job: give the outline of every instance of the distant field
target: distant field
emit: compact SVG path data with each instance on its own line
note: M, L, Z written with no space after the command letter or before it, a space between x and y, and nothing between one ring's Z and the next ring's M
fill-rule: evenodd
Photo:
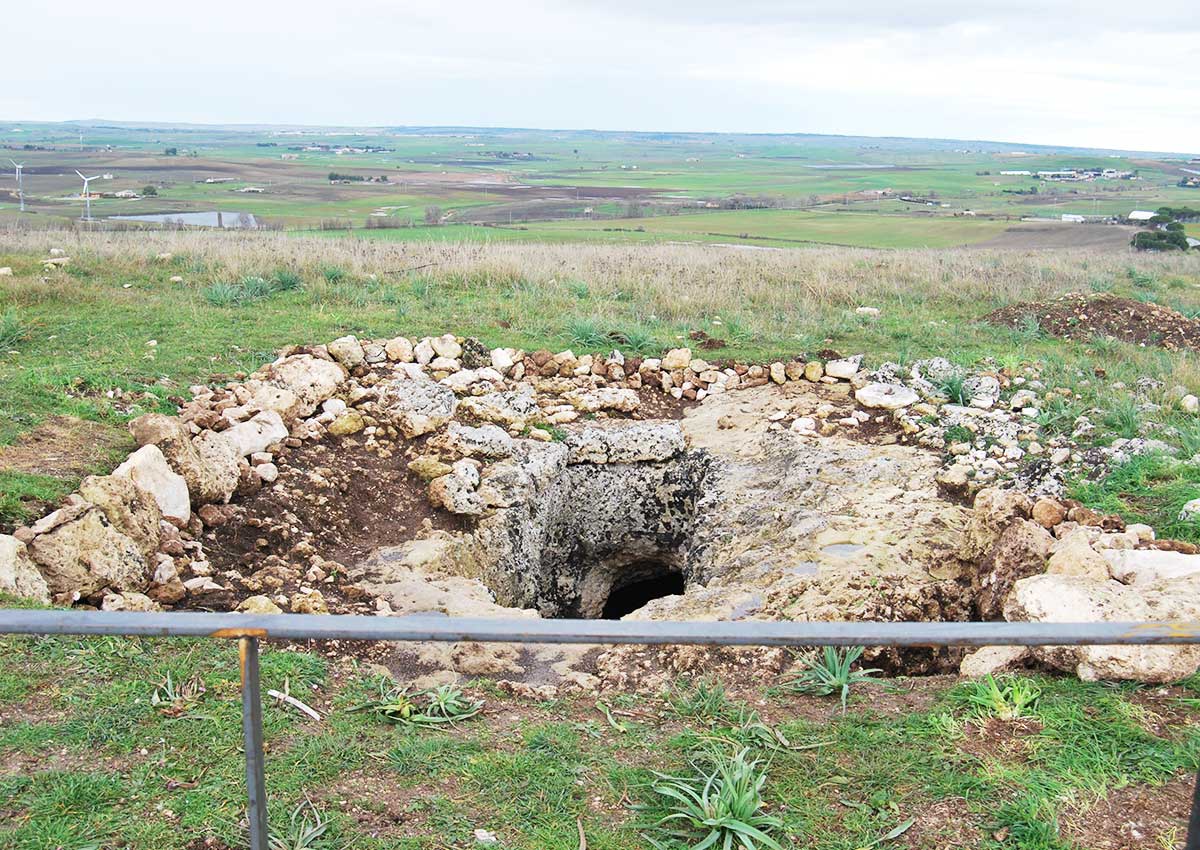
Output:
M946 247L986 244L1008 230L1001 222L1031 218L1055 222L1065 213L1123 216L1132 210L1200 203L1200 191L1179 188L1181 159L986 143L793 135L664 134L450 128L344 130L216 127L158 128L0 123L0 162L10 154L24 163L28 212L21 220L34 226L61 226L79 218L84 208L75 169L102 176L92 187L108 195L154 187L154 196L93 199L94 217L189 212L251 213L272 228L309 231L333 224L386 241L729 242L784 247L814 243L885 248ZM1114 167L1138 178L1065 182L1000 172ZM0 171L0 223L18 218L13 175ZM1053 247L1094 247L1095 233L1074 243L1066 233L1055 236ZM382 219L415 228L379 233L365 230ZM484 232L460 225L472 223L496 226ZM440 222L451 227L423 229L422 224Z

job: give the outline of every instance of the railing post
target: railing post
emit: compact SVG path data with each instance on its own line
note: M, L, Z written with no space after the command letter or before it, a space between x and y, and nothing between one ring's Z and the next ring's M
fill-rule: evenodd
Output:
M1193 799L1185 850L1200 850L1200 771L1198 771L1193 793Z
M249 841L251 850L268 850L268 830L265 780L263 758L263 734L258 639L254 637L240 637L239 643L242 695L242 714L247 785L247 813L249 825Z

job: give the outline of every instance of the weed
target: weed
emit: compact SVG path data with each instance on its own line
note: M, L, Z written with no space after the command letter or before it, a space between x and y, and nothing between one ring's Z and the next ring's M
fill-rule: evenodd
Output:
M19 344L27 339L29 332L24 322L15 309L9 309L0 314L0 353L17 348Z
M724 685L716 679L706 677L697 680L688 687L673 689L667 696L668 702L673 710L681 716L694 718L711 723L731 713L735 707L727 695Z
M226 283L216 283L203 290L203 296L206 302L212 306L219 307L226 307L238 305L244 300L242 290L237 285Z
M390 684L385 680L380 680L376 697L349 710L353 712L368 711L392 723L429 727L455 723L475 716L483 709L483 701L470 700L456 687L449 685L410 694L407 689Z
M334 265L325 265L321 271L322 275L327 282L331 284L337 284L347 277L347 273L341 267Z
M944 435L944 441L949 445L960 443L965 443L969 444L973 443L975 436L971 431L964 426L960 425L953 425L946 429Z
M590 297L590 289L586 282L579 281L567 281L566 286L569 293L578 300L585 300Z
M1138 436L1141 432L1142 418L1141 408L1133 398L1126 396L1112 401L1103 413L1101 421L1106 430L1119 437L1130 439Z
M260 276L245 276L240 280L239 285L242 291L244 300L257 300L268 297L275 291L272 283Z
M1071 483L1067 491L1070 496L1099 511L1119 514L1129 521L1149 524L1165 536L1194 541L1200 540L1200 528L1196 522L1179 519L1183 505L1200 496L1200 465L1181 462L1163 454L1146 454L1134 457L1110 470L1108 474L1098 480L1078 480Z
M995 717L1005 721L1015 720L1025 717L1041 696L1041 690L1036 683L1029 679L1018 677L996 679L992 674L983 679L962 684L952 695L952 700L967 706L977 718Z
M322 838L328 830L328 822L317 808L307 798L291 812L289 821L280 833L272 829L268 841L270 850L308 850L323 846Z
M710 756L711 764L692 764L695 774L683 777L656 773L652 789L665 802L669 812L657 822L658 829L670 839L686 842L699 850L714 847L744 850L763 848L782 850L782 846L768 833L783 826L780 819L762 812L764 805L762 790L767 778L758 761L750 759L748 749L743 749L732 756L718 754ZM658 841L648 838L657 847L664 847Z
M609 337L599 321L592 317L581 316L573 318L568 321L564 334L571 345L587 351L599 351L605 349L610 343Z
M956 372L945 377L938 383L938 389L941 394L948 398L951 403L966 406L969 402L966 386L966 376L961 372Z
M273 281L276 288L280 291L289 291L301 288L303 284L303 280L300 274L289 269L278 269L273 276Z
M852 686L867 682L878 669L851 669L863 653L865 647L857 646L841 648L826 645L820 655L811 656L804 667L795 677L784 683L783 688L795 693L825 696L839 693L843 714L846 710L848 698Z
M1020 319L1014 330L1017 337L1023 341L1035 341L1044 338L1046 335L1039 322L1036 316L1031 314L1024 314Z

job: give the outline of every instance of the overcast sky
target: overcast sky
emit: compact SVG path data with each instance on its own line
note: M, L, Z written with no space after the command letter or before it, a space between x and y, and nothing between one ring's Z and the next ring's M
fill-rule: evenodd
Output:
M832 0L820 4L771 0L614 0L587 2L345 0L341 2L110 0L18 3L5 14L0 120L57 120L97 118L172 122L373 125L457 125L646 130L827 133L960 138L1200 153L1200 11L1194 1L1046 3L1029 0Z

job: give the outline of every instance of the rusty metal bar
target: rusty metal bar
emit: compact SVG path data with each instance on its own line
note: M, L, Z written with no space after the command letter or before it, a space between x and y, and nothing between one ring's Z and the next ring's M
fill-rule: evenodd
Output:
M250 850L268 850L268 818L267 814L263 744L263 727L258 639L254 637L242 637L239 641L242 699L242 714L247 790L247 815L249 826Z
M1102 622L1076 623L978 622L779 622L753 620L705 622L461 618L429 615L395 617L175 612L106 612L59 610L0 610L0 633L39 634L178 636L298 640L473 641L520 643L745 645L774 646L860 645L869 646L1098 645L1200 644L1200 623L1174 622Z

